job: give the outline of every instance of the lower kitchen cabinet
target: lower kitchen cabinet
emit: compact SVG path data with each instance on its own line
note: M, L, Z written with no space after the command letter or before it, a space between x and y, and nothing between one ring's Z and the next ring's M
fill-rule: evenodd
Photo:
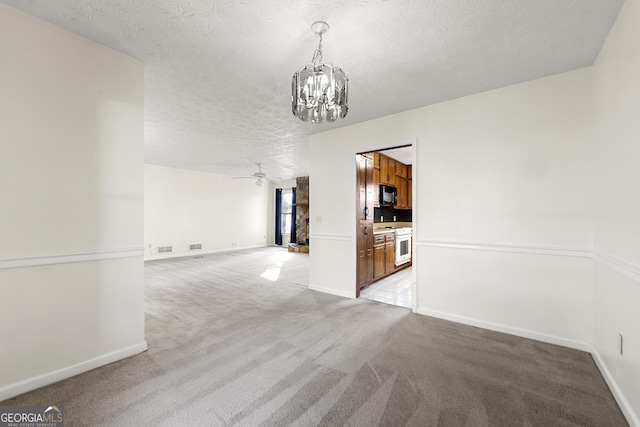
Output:
M374 270L373 277L374 281L394 272L395 270L395 232L389 232L387 233L378 233L374 235L373 258Z

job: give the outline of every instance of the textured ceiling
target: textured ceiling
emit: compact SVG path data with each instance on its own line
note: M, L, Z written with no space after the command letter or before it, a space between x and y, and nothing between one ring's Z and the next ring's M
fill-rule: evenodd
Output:
M268 175L286 178L308 175L308 138L310 134L593 64L624 0L210 0L206 1L170 0L1 0L7 4L134 57L145 63L145 154L147 163L233 175L253 173L258 162ZM302 123L290 111L290 83L293 72L310 61L318 40L309 27L316 20L326 20L332 28L323 38L324 60L344 68L350 79L350 110L346 119L332 124Z

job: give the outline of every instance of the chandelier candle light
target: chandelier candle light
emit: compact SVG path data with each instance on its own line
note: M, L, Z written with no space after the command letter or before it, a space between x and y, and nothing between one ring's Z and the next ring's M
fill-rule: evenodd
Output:
M329 25L321 20L312 24L311 28L319 37L318 49L314 52L312 63L303 67L293 75L292 84L292 113L302 121L310 121L314 123L331 122L335 121L338 117L343 118L348 114L348 78L343 70L330 64L322 64L322 35L329 30Z

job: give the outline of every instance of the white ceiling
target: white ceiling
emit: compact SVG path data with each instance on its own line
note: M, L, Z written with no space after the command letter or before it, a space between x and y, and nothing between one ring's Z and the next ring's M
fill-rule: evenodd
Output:
M134 57L145 63L145 154L147 163L233 175L253 173L257 162L268 175L286 178L308 175L308 135L479 92L591 65L622 6L623 0L197 0L1 0L7 4ZM318 40L309 27L316 20L326 20L332 28L323 38L324 60L343 68L350 78L349 111L347 119L331 124L302 123L291 114L290 85L293 72L310 61Z
M411 146L407 146L403 147L400 147L383 150L378 151L388 156L407 165L412 165L413 161L413 150Z

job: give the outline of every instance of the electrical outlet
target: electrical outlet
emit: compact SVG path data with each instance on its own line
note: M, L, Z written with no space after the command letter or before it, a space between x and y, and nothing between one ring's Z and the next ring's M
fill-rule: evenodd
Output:
M380 218L380 222L384 222L384 218L382 215Z
M316 223L319 224L323 223L323 216L321 215L317 215L316 218Z
M617 347L618 351L620 355L623 355L623 335L619 333L618 332Z
M394 214L393 219L393 221L396 222L396 217Z
M236 243L235 241L231 243L231 246L236 246L237 245L237 241Z

